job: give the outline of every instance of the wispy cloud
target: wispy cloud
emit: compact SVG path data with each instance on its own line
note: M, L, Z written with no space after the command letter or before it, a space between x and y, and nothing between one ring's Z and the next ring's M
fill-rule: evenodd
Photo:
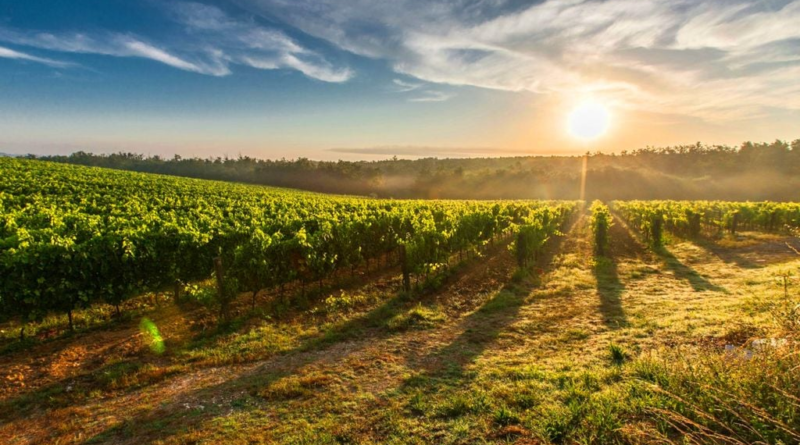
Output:
M204 66L184 60L161 49L140 41L133 39L122 39L122 44L125 51L116 54L121 55L129 55L141 57L157 61L176 68L199 73L220 76L230 74L230 71L224 62L224 56L220 53L212 54L216 63L208 64Z
M321 55L306 48L279 30L267 28L248 20L235 20L219 8L203 4L186 2L173 5L171 11L176 20L186 26L188 33L208 45L213 45L224 54L226 62L246 65L259 69L290 69L298 71L311 78L332 83L345 82L353 77L353 71L347 67L336 67Z
M367 57L387 60L396 72L427 82L573 96L592 92L625 107L685 114L712 120L739 119L757 114L763 109L773 107L790 110L800 110L797 69L800 64L800 0L755 1L751 0L673 0L547 0L526 5L520 2L468 0L432 3L426 0L400 0L379 3L369 0L230 0L256 13L285 21L305 33L326 40L343 49Z
M410 102L439 102L446 101L450 99L455 96L455 94L438 91L425 91L422 95L415 97L409 99Z
M0 47L0 58L5 58L22 60L34 62L43 64L54 67L61 68L72 66L72 63L59 61L47 58L39 57L7 48L3 47Z
M591 94L622 107L718 120L744 119L771 109L800 111L800 0L540 0L532 3L515 0L460 0L456 1L402 0L379 2L371 0L227 0L249 12L237 14L211 4L188 2L158 2L159 7L178 27L156 37L129 33L124 30L51 32L0 27L0 41L16 49L2 48L0 56L58 67L70 66L57 55L32 55L28 47L58 53L80 53L148 59L181 70L215 76L228 76L239 66L268 70L292 70L319 81L339 83L352 79L356 72L338 59L333 47L369 58L384 60L398 76L392 82L393 90L409 101L432 102L452 99L454 90L440 85L467 86L572 97Z
M393 79L393 83L396 87L394 91L400 93L413 91L418 89L422 87L422 83L415 83L404 81L400 79Z
M167 5L169 15L183 27L183 34L168 42L157 43L144 37L118 31L55 33L36 31L24 31L0 27L0 41L56 52L94 54L118 57L134 57L148 59L182 70L213 76L225 76L232 73L231 66L238 64L260 69L288 69L298 71L311 78L327 82L345 82L353 76L353 71L346 67L336 67L314 51L308 50L279 30L271 29L246 20L236 20L217 7L198 3L181 2ZM67 63L31 56L7 49L0 57L11 57L44 63L54 66L69 66Z
M55 34L43 32L24 32L8 29L0 28L0 40L20 45L58 52L73 53L96 54L118 57L137 57L153 60L180 69L208 75L222 76L230 73L226 66L212 56L205 61L199 60L195 62L186 60L140 38L129 35L111 32L95 35L90 35L83 33L69 33Z
M400 79L393 79L393 83L394 87L393 91L397 93L405 93L414 92L415 96L408 99L409 102L440 102L449 100L451 98L455 97L455 93L448 93L432 89L429 86L422 83L405 81Z

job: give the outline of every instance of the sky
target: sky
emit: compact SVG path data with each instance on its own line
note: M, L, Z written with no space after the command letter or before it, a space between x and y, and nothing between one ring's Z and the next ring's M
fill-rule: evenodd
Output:
M800 0L533 0L230 0L184 1L150 0L0 0L0 153L66 154L80 150L102 153L125 151L164 156L250 156L264 158L356 159L572 154L589 151L616 152L651 146L703 143L737 145L744 142L800 139ZM567 131L570 112L588 103L608 110L608 131L589 141Z

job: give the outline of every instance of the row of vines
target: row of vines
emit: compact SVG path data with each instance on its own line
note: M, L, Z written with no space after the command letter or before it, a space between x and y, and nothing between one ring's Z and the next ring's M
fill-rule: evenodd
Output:
M800 227L800 203L701 201L614 201L612 207L631 227L639 231L650 245L657 247L663 244L663 235L666 231L685 238L710 237L717 237L727 234L733 235L742 231L783 232Z
M330 276L395 258L401 262L405 278L425 276L450 263L451 256L468 254L521 227L535 235L530 248L533 254L575 208L575 204L534 201L419 201L381 200L329 196L277 189L4 158L0 160L0 307L4 316L31 320L50 312L72 313L74 309L101 302L116 305L145 292L175 289L176 294L183 285L224 273L225 281L218 292L228 296L270 288L281 289L291 283L320 283Z
M598 200L594 201L590 209L591 214L590 221L594 241L595 253L600 256L604 256L608 254L609 240L609 231L613 223L613 219L607 205Z

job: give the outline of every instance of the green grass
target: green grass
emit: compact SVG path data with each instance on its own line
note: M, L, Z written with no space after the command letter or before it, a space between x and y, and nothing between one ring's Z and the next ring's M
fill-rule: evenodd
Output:
M622 347L616 344L611 343L613 344L609 344L609 352L611 361L616 365L620 365L629 359L629 355L627 351Z
M676 241L669 245L669 259L644 250L613 256L616 232L610 232L610 256L600 264L593 259L591 232L579 221L547 263L518 273L509 252L487 256L455 272L437 287L406 295L399 291L397 277L336 290L280 312L272 312L268 303L250 312L248 299L232 323L219 329L203 308L147 307L135 318L8 350L2 357L15 370L41 352L39 372L59 369L61 377L39 382L31 371L20 371L31 389L14 389L15 395L0 401L0 440L29 435L44 443L200 443L379 444L550 443L559 444L720 443L798 443L800 386L796 302L800 284L794 276L785 295L780 277L800 267L800 259L763 257L762 267L744 268L699 245ZM156 354L138 327L142 315L152 320L164 342L164 352ZM778 349L752 347L755 338L787 339ZM62 366L61 356L81 363L77 369ZM89 345L77 360L66 352ZM740 253L733 247L718 247L731 255ZM91 351L107 347L99 356Z
M421 305L417 305L408 311L398 314L391 318L386 322L386 326L389 330L396 331L401 331L411 329L428 329L433 328L442 323L446 320L446 316L440 307L426 307Z

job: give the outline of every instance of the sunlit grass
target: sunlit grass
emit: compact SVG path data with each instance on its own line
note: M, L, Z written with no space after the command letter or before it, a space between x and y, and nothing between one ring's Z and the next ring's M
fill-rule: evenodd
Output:
M0 429L0 438L24 426L22 415L48 407L63 426L63 437L87 431L88 426L66 421L101 408L126 419L90 427L100 444L152 438L155 443L212 442L418 444L435 443L648 443L647 437L663 443L680 443L681 437L671 425L679 425L699 443L706 443L710 433L729 435L742 444L757 441L795 443L797 402L796 354L767 350L745 360L746 349L732 355L723 351L726 344L747 349L754 338L790 338L787 323L776 317L783 294L781 273L800 269L800 260L767 263L757 268L740 268L693 244L676 241L667 246L673 265L653 253L616 258L617 284L610 286L608 269L598 275L588 231L577 228L549 265L512 276L513 269L504 274L502 288L471 297L479 303L461 311L446 306L447 298L460 298L448 285L411 295L370 288L333 292L298 311L284 315L242 309L231 323L219 328L203 321L209 312L151 308L147 314L166 347L161 355L150 352L155 334L130 351L105 361L100 367L32 391L0 407L0 414L16 420ZM454 275L451 281L459 292L473 289L457 287L478 268ZM714 286L698 291L691 281L697 275ZM86 331L64 340L79 342Z

